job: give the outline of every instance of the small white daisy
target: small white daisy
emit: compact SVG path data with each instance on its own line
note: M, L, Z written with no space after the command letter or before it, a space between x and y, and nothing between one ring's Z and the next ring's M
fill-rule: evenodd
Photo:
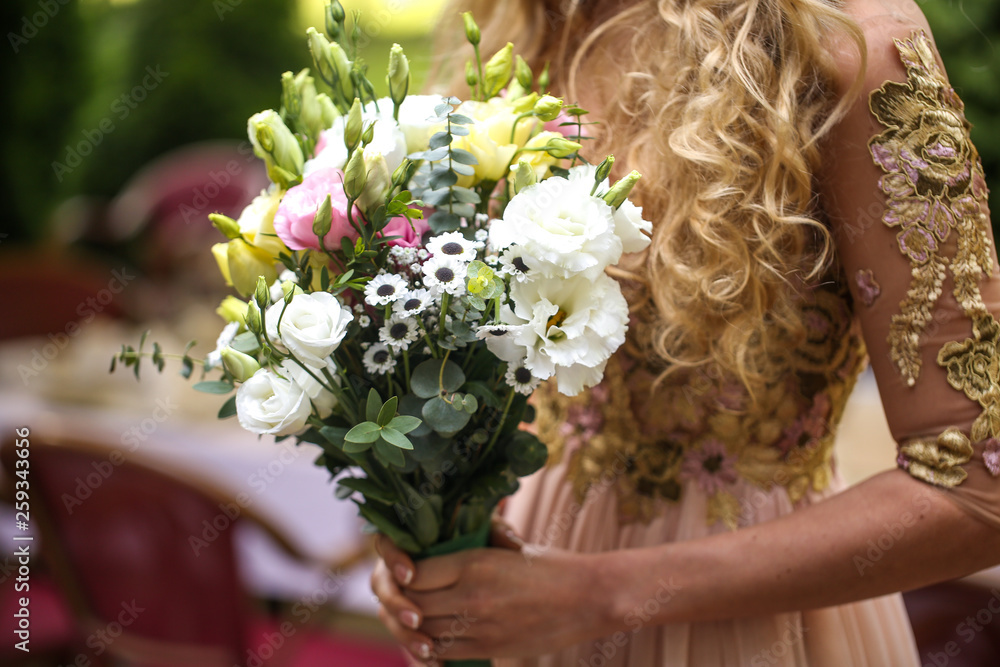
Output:
M363 314L358 317L357 321L359 325L363 328L368 327L371 323L371 318L367 314Z
M396 350L400 350L408 348L410 344L417 340L420 335L416 320L411 317L407 317L399 315L393 315L379 330L379 339L384 343Z
M505 375L506 383L517 392L528 397L540 384L539 378L533 376L530 370L524 366L523 361L518 364L510 364Z
M475 222L480 225L487 223L490 219L488 215L483 213L477 213L474 218Z
M488 238L488 231L485 229L478 229L474 235L475 240L481 242L485 243ZM477 213L477 219L479 216Z
M416 315L427 309L434 301L432 294L427 289L419 288L408 291L397 299L393 306L394 312L407 317Z
M422 266L425 288L436 288L452 294L461 294L465 288L465 279L467 271L467 265L463 262L454 260L444 256L435 256L426 261Z
M363 363L367 371L374 374L385 374L391 372L395 367L396 361L387 345L383 343L375 343L368 348L363 357Z
M422 261L427 259L430 255L428 251L424 248L420 248L417 252L418 259Z
M503 251L499 258L502 274L509 275L521 282L529 277L530 268L522 253L522 249L517 246L512 246Z
M460 232L449 232L432 238L427 242L427 249L434 258L444 257L463 262L470 262L476 259L476 251L484 246L483 242L467 240Z
M408 290L407 281L400 276L393 274L383 274L374 277L365 287L365 301L372 306L379 306L388 304L395 301L400 296Z

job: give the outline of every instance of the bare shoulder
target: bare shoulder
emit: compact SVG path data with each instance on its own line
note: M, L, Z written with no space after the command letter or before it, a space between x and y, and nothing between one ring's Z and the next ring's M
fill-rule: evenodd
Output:
M862 62L852 41L844 37L837 38L830 44L838 65L837 87L842 92L850 89L859 76L863 76L866 90L876 88L888 79L897 79L906 75L894 40L908 38L916 31L923 31L933 41L930 26L915 0L843 0L843 10L858 25L866 45L867 55L865 71L861 72Z

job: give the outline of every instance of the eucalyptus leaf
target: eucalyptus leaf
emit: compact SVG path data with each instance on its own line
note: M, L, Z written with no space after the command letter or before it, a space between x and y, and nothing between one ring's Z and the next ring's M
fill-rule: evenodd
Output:
M449 436L461 430L468 422L471 416L463 411L457 411L445 400L439 396L428 400L423 409L423 417L430 427L442 435Z
M234 389L234 385L230 383L222 381L203 381L192 386L194 390L206 393L217 394L224 394L228 393Z
M222 405L218 413L218 419L225 419L237 415L236 402L236 396L233 395Z
M416 367L411 376L411 387L415 395L421 398L431 398L439 395L443 392L450 393L458 390L465 383L465 375L459 366L450 360L430 359L423 362Z
M414 417L421 423L411 431L406 431L396 428L402 432L411 434L411 436L423 436L432 432L430 428L423 421L420 417L425 400L418 397L413 393L404 395L401 399L398 410L401 415Z

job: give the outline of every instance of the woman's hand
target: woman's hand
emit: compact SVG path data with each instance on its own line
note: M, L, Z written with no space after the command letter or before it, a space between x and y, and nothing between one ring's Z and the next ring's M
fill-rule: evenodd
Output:
M494 524L493 548L472 550L424 560L415 565L409 557L381 535L375 544L381 558L372 576L372 587L380 602L379 617L415 660L426 665L442 660L538 655L611 632L614 624L606 617L611 608L606 580L596 566L598 557L555 550L538 551L524 546L506 526Z

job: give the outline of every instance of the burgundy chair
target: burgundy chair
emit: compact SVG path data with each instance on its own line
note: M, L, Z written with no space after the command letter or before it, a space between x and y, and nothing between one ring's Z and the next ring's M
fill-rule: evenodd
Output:
M30 449L31 520L42 530L42 551L76 618L78 648L94 665L127 664L148 667L231 667L244 664L259 642L261 623L254 615L235 566L232 523L249 519L261 525L285 550L300 560L306 559L260 517L233 502L211 485L130 459L109 457L109 449L69 440L47 442L32 434ZM309 639L309 627L300 629L267 663L269 667L289 664L298 644ZM15 447L8 441L0 453L7 476L4 486L10 495ZM382 646L381 659L367 664L403 664L396 650ZM360 551L336 565L348 568L367 554ZM360 664L334 659L331 664Z

